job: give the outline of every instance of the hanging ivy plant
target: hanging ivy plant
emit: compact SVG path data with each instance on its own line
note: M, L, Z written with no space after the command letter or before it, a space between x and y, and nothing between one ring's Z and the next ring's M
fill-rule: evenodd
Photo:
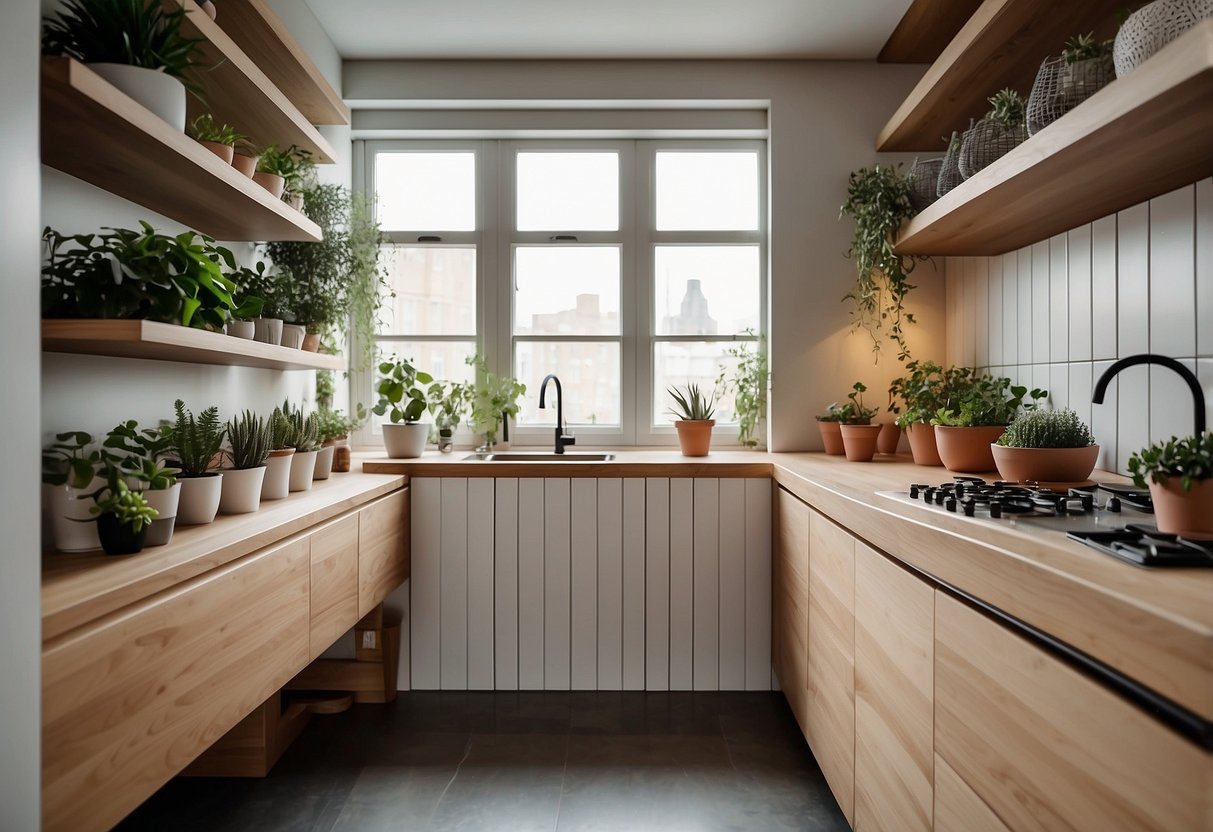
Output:
M913 315L904 310L904 299L914 287L908 279L919 258L896 254L893 248L897 231L903 222L915 214L910 198L911 188L908 177L902 174L899 166L877 165L850 173L846 200L840 213L855 220L855 234L847 256L854 260L857 273L856 284L843 298L854 302L853 327L865 329L873 339L873 351L879 356L882 336L886 336L898 346L898 360L907 360L910 354L904 335L903 325L915 322Z

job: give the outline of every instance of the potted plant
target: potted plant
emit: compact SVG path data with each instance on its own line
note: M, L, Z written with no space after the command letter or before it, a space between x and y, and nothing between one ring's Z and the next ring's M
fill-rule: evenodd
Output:
M347 417L340 411L322 407L318 413L319 431L321 438L321 448L317 457L315 479L327 479L331 471L348 472L350 468L350 451L348 443L349 435L360 428L366 421L368 414L364 406L360 402L356 407L354 415Z
M899 360L904 360L910 355L903 331L903 324L914 323L913 315L904 310L904 299L913 288L908 279L916 264L916 258L895 253L893 244L901 224L914 215L910 183L897 166L875 166L850 173L846 198L840 213L855 220L855 231L847 256L854 260L857 274L855 285L843 298L853 302L852 320L854 328L864 328L872 338L873 350L879 355L882 334L886 335L897 345Z
M1026 125L1026 102L1022 95L1007 87L987 99L992 107L985 116L964 133L959 158L960 173L966 180L1024 142L1028 137Z
M269 420L270 434L270 451L266 461L266 470L263 480L261 500L283 499L288 496L293 456L296 452L296 433L294 423L280 407L275 409Z
M235 143L232 164L233 168L248 178L253 179L259 164L260 154L256 146L246 139L240 139Z
M207 112L196 117L191 123L187 132L193 138L229 165L233 162L236 143L245 137L238 133L228 124L216 125L212 115Z
M146 546L165 545L171 541L179 508L181 485L176 479L177 469L160 465L160 460L169 450L171 429L167 426L140 430L135 419L118 424L108 434L102 446L110 451L110 461L119 467L125 476L130 487L141 492L148 505L157 512L157 518L150 524L145 541Z
M381 425L384 442L389 458L414 458L422 456L430 428L419 421L427 409L426 392L420 385L427 385L433 382L432 376L413 367L408 360L396 360L382 362L379 366L380 378L375 388L380 398L372 410L376 415L389 417L390 422Z
M297 182L301 174L301 165L309 160L310 154L294 145L284 149L272 144L261 149L254 174L252 178L275 198L281 198L286 187L287 179Z
M895 424L907 434L915 464L925 466L941 466L931 419L948 400L949 390L967 384L972 372L968 368L954 367L946 369L932 361L915 361L905 364L906 374L893 380L889 389L890 402L888 411L896 415Z
M734 395L734 407L739 427L739 442L743 447L752 448L757 447L759 443L757 432L758 424L766 413L767 397L767 385L769 374L765 338L759 335L755 349L751 351L748 344L740 344L726 350L726 355L735 360L731 375L725 366L720 367L716 383L717 389ZM752 330L747 330L747 335L753 335Z
M1174 437L1134 453L1129 460L1128 469L1138 488L1149 487L1159 532L1197 539L1213 539L1213 431L1182 438Z
M675 425L682 454L689 457L700 457L709 455L712 431L715 424L714 415L714 394L710 397L702 393L698 385L694 383L688 383L684 388L672 387L666 389L675 403L669 412L675 417Z
M99 450L90 448L94 441L92 435L82 431L69 431L56 434L55 441L42 450L42 478L44 503L51 519L51 527L55 549L62 552L90 551L100 548L96 524L83 522L92 519L93 495L105 482L97 473L103 462L103 456Z
M501 441L508 442L509 420L517 416L520 409L518 401L526 392L526 386L513 377L496 375L488 370L487 364L481 355L477 354L466 359L466 363L475 368L476 376L468 394L468 404L472 430L484 437L483 449L492 450L498 443L498 429L502 430Z
M851 403L840 405L836 402L828 405L826 414L817 416L816 419L823 443L824 451L827 455L844 455L845 451L841 436L841 423L852 415Z
M460 423L471 394L470 386L464 383L435 381L426 392L429 409L435 420L436 440L439 452L450 453L453 449L454 432Z
M207 524L213 522L218 511L222 488L222 474L213 471L226 433L226 426L219 419L217 406L207 407L196 419L193 413L185 409L183 401L178 398L174 404L176 417L170 433L168 451L180 471L179 478L182 484L179 511L177 521L179 525Z
M318 451L320 447L319 426L316 414L304 415L301 408L291 408L289 402L285 402L281 412L290 420L295 452L292 458L288 483L289 492L310 490L312 486Z
M270 452L272 435L270 422L246 409L241 415L227 422L226 433L229 446L224 455L229 464L222 469L224 477L219 506L219 511L224 514L243 514L255 512L259 509L260 500L266 469L266 460Z
M1112 56L1113 44L1112 40L1098 41L1090 34L1073 36L1066 44L1061 56L1047 59L1041 64L1027 102L1026 123L1029 135L1033 135L1061 117L1115 79L1115 73Z
M975 473L995 470L995 465L991 447L1022 410L1036 410L1038 400L1047 397L1048 391L1012 385L1010 378L983 375L971 378L965 383L947 391L948 399L932 419L939 454L947 470L959 473ZM1025 395L1033 401L1025 404Z
M849 413L840 423L840 432L846 458L850 461L871 461L875 453L877 439L883 427L871 423L872 418L876 415L877 409L864 406L861 395L868 388L861 382L856 382L848 397L850 404Z
M185 37L180 30L186 14L185 9L142 0L65 0L53 15L43 19L42 52L49 55L64 55L85 63L96 73L179 131L185 129L187 89L197 95L202 91L188 76L199 54L199 39Z
M1021 413L1010 424L991 449L1001 479L1012 482L1063 483L1080 483L1088 480L1097 460L1099 451L1088 426L1070 409L1056 410L1035 409Z
M252 340L256 337L256 324L254 319L260 318L265 308L265 299L253 293L255 288L264 285L266 264L259 260L253 267L240 265L228 275L234 284L233 297L237 305L225 327L226 334L243 339Z
M91 510L96 516L96 525L101 546L108 555L124 555L138 553L144 548L148 528L157 516L156 510L150 507L141 492L131 489L119 471L113 470Z

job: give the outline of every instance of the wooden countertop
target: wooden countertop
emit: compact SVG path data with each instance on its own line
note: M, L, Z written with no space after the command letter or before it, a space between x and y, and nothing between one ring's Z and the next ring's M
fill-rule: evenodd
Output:
M285 499L263 502L258 513L219 517L212 524L178 527L168 545L149 548L136 555L116 557L97 552L74 554L51 552L43 554L41 601L43 642L52 639L76 627L344 513L403 486L407 480L401 475L335 473L328 480L316 481L310 491L293 493Z
M380 456L362 456L362 471L369 473L397 473L420 477L572 477L576 478L645 477L770 477L774 455L759 451L737 451L715 452L700 458L685 457L675 450L651 449L647 450L607 451L615 455L615 460L597 462L583 461L546 462L542 461L508 462L489 462L467 458L472 451L458 450L450 454L429 452L417 459L390 459ZM569 457L575 457L575 451L569 451ZM527 448L536 451L549 450Z

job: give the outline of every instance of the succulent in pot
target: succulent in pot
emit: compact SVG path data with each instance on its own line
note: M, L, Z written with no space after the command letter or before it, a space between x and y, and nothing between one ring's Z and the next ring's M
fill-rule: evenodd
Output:
M1095 466L1099 451L1088 426L1070 409L1058 410L1035 409L1018 414L994 444L991 449L1000 476L1004 481L1070 484L1086 482Z
M266 467L261 494L261 501L286 498L289 493L290 476L296 441L296 432L294 424L287 414L280 408L276 408L269 418L270 440L270 451L266 460Z
M175 422L171 429L168 453L180 470L179 478L182 483L177 525L207 524L213 521L218 511L222 488L222 474L213 470L219 459L227 427L219 418L217 407L211 406L202 411L196 418L180 398L174 402Z
M96 504L91 510L96 516L99 539L105 552L111 555L136 554L144 548L147 529L157 516L157 511L148 504L142 492L130 488L121 472L112 468L107 477L107 483L97 495Z
M85 431L67 431L55 435L55 441L42 450L42 478L45 509L49 515L55 548L62 552L90 551L100 548L96 523L81 522L92 518L93 494L105 483L99 474L104 462L102 451L94 447L94 438Z
M205 113L196 117L190 124L187 133L193 138L229 165L233 162L236 143L245 138L228 124L217 125L211 113Z
M315 413L305 415L301 408L293 408L288 401L284 401L281 411L290 424L290 431L296 454L292 455L288 486L290 492L311 490L317 454L320 447L319 420Z
M690 383L682 387L669 387L667 391L675 404L669 411L675 418L675 423L682 455L690 457L699 457L709 455L712 431L715 424L714 415L714 393L710 397L702 392L698 384Z
M1199 435L1172 438L1136 452L1129 459L1128 470L1138 488L1149 487L1159 531L1196 539L1213 539L1213 432L1205 432Z
M1048 391L1012 385L1010 378L987 375L966 377L965 381L946 391L947 402L931 418L939 454L947 470L959 473L974 473L992 471L996 468L991 447L1022 410L1035 410L1039 400L1047 397Z
M375 389L380 398L372 410L377 416L388 416L389 422L382 425L383 439L389 458L415 458L422 456L428 435L429 426L421 424L420 420L427 410L426 392L422 385L429 385L434 381L430 374L416 369L408 360L396 359L380 363L378 368L380 376Z
M226 427L228 447L224 452L224 457L228 464L223 468L224 479L220 497L219 512L223 514L245 514L259 510L261 492L266 471L266 460L270 452L272 434L269 420L256 415L251 411L245 410L238 416L228 421Z
M128 485L142 492L146 501L159 514L148 529L145 546L165 545L171 541L179 508L181 485L177 480L178 469L161 465L160 460L170 450L171 428L164 426L139 430L136 420L128 420L116 426L107 435L103 445L109 452L110 461L118 466L127 478Z
M861 382L856 382L853 386L852 392L848 394L849 409L840 423L839 428L846 458L850 461L871 461L875 453L877 440L882 429L881 425L871 423L877 412L876 408L871 408L864 405L862 395L868 388Z

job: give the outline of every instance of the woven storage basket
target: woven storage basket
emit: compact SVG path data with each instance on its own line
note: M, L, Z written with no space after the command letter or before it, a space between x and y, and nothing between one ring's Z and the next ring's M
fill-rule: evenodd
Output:
M1203 19L1213 17L1213 0L1157 0L1129 16L1116 35L1114 46L1114 63L1117 77L1123 77L1149 58L1171 41Z
M937 188L940 172L944 162L944 157L929 159L916 158L908 173L911 191L910 196L912 204L916 211L921 211L938 199Z
M966 180L1013 149L1027 139L1027 130L1023 124L1008 128L993 119L983 118L966 131L963 137L959 157L959 171Z
M1026 116L1028 134L1033 135L1067 113L1116 78L1111 55L1067 64L1065 57L1053 58L1045 61L1040 67L1027 103Z
M936 185L936 197L941 197L960 184L964 180L959 171L958 163L961 143L957 133L953 132L947 152L942 162Z

